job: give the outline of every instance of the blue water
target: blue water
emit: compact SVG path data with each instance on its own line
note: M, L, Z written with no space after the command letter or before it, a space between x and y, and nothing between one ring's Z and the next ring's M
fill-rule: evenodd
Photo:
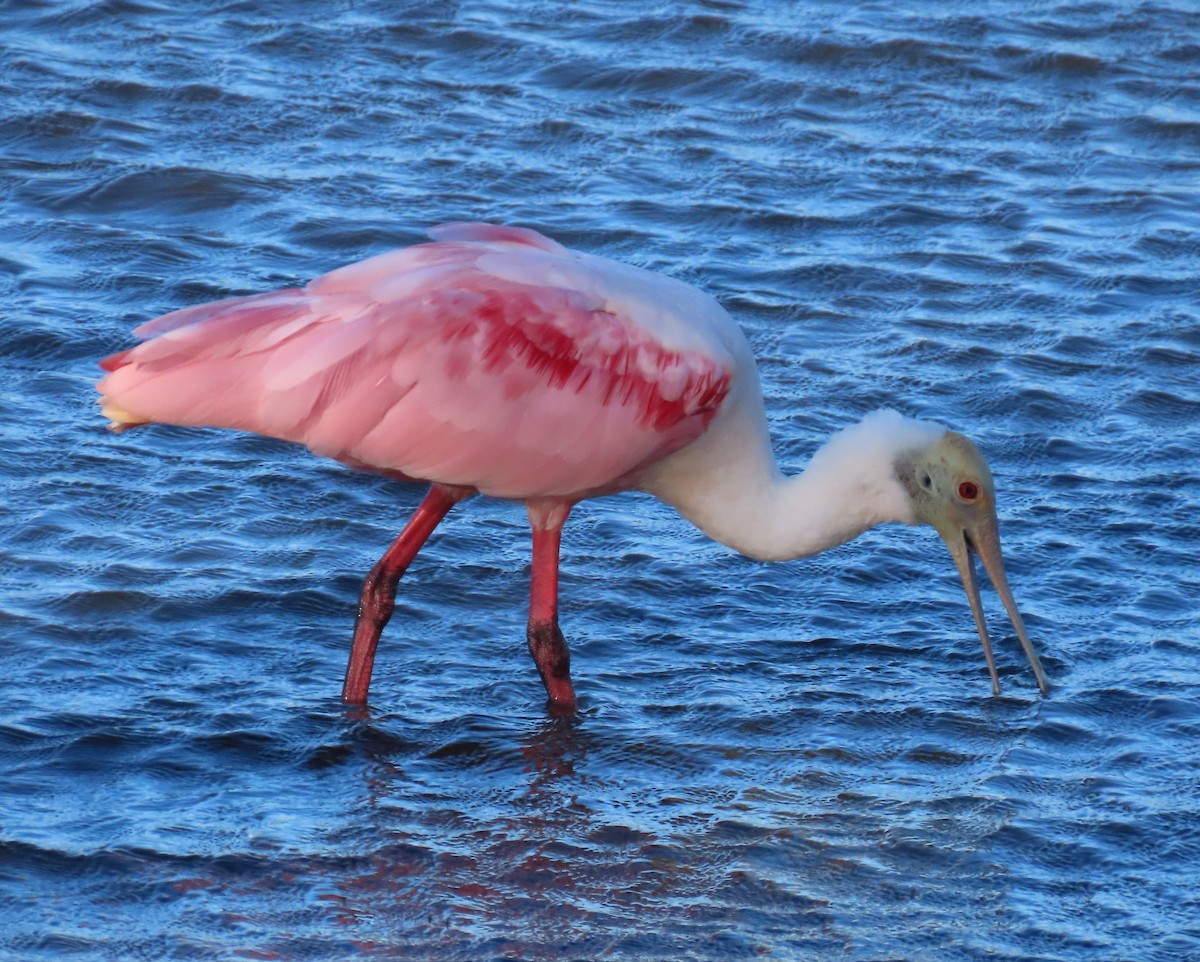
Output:
M0 5L0 432L0 959L1190 960L1200 958L1200 190L1200 19L1188 2L686 3L340 2L181 4L10 2ZM510 504L471 502L444 525L407 578L381 650L368 711L346 711L337 699L360 580L417 502L421 491L324 463L283 443L229 433L158 428L111 436L93 406L97 358L126 346L135 323L179 306L296 283L463 217L526 224L574 246L673 274L715 293L744 326L759 356L780 457L796 471L828 433L884 403L974 436L996 472L1010 577L1056 688L1041 699L991 592L1004 696L994 699L951 560L931 531L887 527L812 560L763 566L727 553L650 499L629 495L582 505L566 528L562 611L583 711L576 721L550 719L523 640L529 552L524 512Z

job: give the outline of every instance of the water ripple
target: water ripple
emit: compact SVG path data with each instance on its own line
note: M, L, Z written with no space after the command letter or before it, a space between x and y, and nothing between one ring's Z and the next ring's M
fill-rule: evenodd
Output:
M1200 230L1194 199L1200 101L1191 8L1181 2L909 7L701 2L656 8L338 4L306 0L282 12L235 0L215 9L111 0L7 5L0 131L0 387L6 403L0 624L6 696L0 718L0 958L682 958L1182 959L1200 955L1194 892L1200 682L1196 674L1200 314L1194 297ZM379 658L371 708L347 711L337 699L361 577L414 507L418 492L328 465L277 441L173 428L107 436L91 399L96 358L124 346L135 323L180 305L301 282L343 262L417 240L429 224L462 217L509 221L703 285L738 316L759 355L769 414L788 467L801 468L822 436L882 403L949 423L978 439L997 473L1009 573L1056 690L1040 700L995 596L987 595L1004 695L993 700L977 639L946 553L928 531L882 529L815 560L761 567L715 547L646 497L607 498L574 514L564 551L563 614L584 709L576 720L548 719L524 643L529 538L520 509L479 503L445 526L408 574Z

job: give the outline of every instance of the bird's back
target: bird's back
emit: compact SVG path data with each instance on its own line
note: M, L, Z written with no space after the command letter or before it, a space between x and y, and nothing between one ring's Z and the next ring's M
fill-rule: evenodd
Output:
M145 342L102 363L110 373L99 383L105 411L118 427L147 422L237 428L303 443L319 454L393 475L467 486L501 497L574 497L632 485L643 469L701 436L720 411L745 348L740 332L715 301L684 283L597 257L574 253L531 230L456 223L433 231L436 242L391 252L333 271L302 287L177 310L136 330Z

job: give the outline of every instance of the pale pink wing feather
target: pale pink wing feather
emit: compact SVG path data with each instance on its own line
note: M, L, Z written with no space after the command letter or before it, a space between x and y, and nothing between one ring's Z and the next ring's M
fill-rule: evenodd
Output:
M729 319L712 300L682 283L598 258L573 253L532 230L453 223L434 230L438 242L384 254L325 274L306 287L226 300L177 311L143 325L135 332L151 340L103 362L109 373L99 384L106 405L127 421L238 428L299 442L319 454L395 475L470 486L501 497L576 496L622 486L639 470L701 435L727 395L734 364L719 327Z

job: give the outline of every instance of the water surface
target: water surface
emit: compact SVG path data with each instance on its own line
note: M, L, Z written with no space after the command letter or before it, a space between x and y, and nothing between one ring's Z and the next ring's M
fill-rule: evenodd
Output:
M115 3L8 2L0 19L0 384L4 406L0 551L0 957L7 959L919 959L1200 960L1200 626L1196 556L1200 510L1200 42L1192 3L407 3ZM288 285L401 243L450 218L509 222L699 284L726 303L758 352L780 458L797 471L827 434L884 403L970 433L996 472L1010 576L1056 689L1041 699L991 593L1004 695L993 699L966 605L947 554L931 532L887 527L812 560L765 566L732 555L647 498L629 495L581 506L566 529L562 614L584 711L576 721L551 720L523 644L529 549L523 510L502 503L470 503L440 530L404 583L365 712L346 712L337 699L360 579L418 501L421 491L337 467L278 442L228 433L158 428L110 436L94 408L95 364L145 318L206 299Z

